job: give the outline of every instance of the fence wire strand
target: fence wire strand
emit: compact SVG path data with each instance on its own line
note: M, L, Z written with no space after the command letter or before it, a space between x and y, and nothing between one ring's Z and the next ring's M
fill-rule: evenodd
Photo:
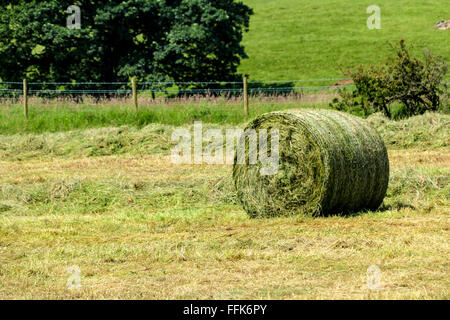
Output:
M131 82L28 82L29 89L26 91L31 95L129 95L133 93L132 89ZM137 92L143 94L185 95L190 94L243 94L243 81L190 82L143 82L138 82ZM292 93L306 91L315 91L340 88L344 87L354 87L354 85L343 81L351 81L351 79L345 78L319 78L315 79L278 80L262 81L248 81L248 94L267 93ZM23 94L23 82L0 81L0 97L15 96ZM322 85L297 85L301 83L319 83ZM450 79L450 74L446 74L445 79ZM444 82L449 86L450 82ZM330 83L325 86L324 83ZM278 87L276 84L282 84Z

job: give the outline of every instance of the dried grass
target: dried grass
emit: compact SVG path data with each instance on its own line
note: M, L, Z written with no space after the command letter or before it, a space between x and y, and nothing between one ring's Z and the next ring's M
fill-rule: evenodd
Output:
M375 210L380 206L386 193L389 179L389 163L386 148L378 133L362 119L346 114L329 110L301 110L269 113L258 117L249 124L246 129L278 129L280 138L279 154L280 158L280 168L276 174L271 176L260 175L261 163L253 164L234 164L233 175L238 196L249 215L255 217L283 216L296 214L325 215L347 213L367 209Z

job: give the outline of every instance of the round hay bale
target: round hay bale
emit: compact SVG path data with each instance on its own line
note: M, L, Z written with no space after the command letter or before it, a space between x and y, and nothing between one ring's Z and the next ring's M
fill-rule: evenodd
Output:
M252 153L260 151L248 147L248 135L244 134L239 143L245 143L244 149L246 153L245 162L239 165L236 154L233 170L233 177L238 197L244 208L251 217L268 217L301 214L316 216L323 215L344 214L366 209L375 210L380 206L386 193L389 179L389 165L386 147L377 132L362 119L345 113L325 109L311 110L304 109L263 114L249 123L245 131L266 129L268 133L272 129L277 129L279 138L279 167L274 175L261 175L261 160L252 165L248 160ZM268 138L268 145L272 140Z

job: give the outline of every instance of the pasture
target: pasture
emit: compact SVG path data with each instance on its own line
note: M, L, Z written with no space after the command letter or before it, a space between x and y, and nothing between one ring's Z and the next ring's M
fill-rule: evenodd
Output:
M238 72L250 74L250 80L286 80L342 77L342 71L360 64L377 64L385 60L393 52L386 41L397 42L402 38L415 47L413 54L420 54L428 49L435 54L439 54L448 61L450 56L448 31L435 29L434 24L441 20L448 19L448 6L445 2L437 0L418 1L414 0L403 0L395 1L381 0L377 2L344 0L337 1L315 0L307 0L303 1L289 0L268 1L264 0L245 0L244 2L255 10L251 19L250 32L245 34L243 44L250 59L243 59ZM369 16L366 12L367 7L374 4L381 8L381 30L368 30L366 22Z

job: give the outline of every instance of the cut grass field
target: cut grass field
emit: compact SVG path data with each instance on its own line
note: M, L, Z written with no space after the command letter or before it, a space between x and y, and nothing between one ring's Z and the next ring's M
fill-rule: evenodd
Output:
M439 30L434 27L435 23L444 19L449 19L448 2L437 0L418 1L414 0L402 0L396 1L380 0L375 2L346 0L335 1L317 0L279 0L275 1L259 0L243 0L246 4L253 8L255 13L251 19L249 32L245 34L243 43L249 58L242 61L239 71L250 75L250 80L285 80L342 77L342 70L361 64L374 64L384 61L391 51L386 41L397 42L403 38L415 47L414 54L420 54L426 49L442 56L448 61L450 57L449 30ZM366 13L366 8L375 3L381 10L381 30L368 30L366 22L370 15Z
M385 140L389 151L391 174L389 189L383 206L375 212L360 212L348 217L250 219L237 202L231 182L231 166L173 165L170 160L172 126L155 124L143 128L127 127L80 130L68 132L0 136L0 299L22 299L126 299L315 299L332 298L383 299L387 298L412 299L449 299L449 292L450 162L449 133L450 115L428 114L395 123L377 115L368 118ZM368 290L366 270L370 265L378 265L381 271L380 290ZM68 267L75 265L81 268L81 290L67 289ZM205 124L205 128L222 126L218 124Z

